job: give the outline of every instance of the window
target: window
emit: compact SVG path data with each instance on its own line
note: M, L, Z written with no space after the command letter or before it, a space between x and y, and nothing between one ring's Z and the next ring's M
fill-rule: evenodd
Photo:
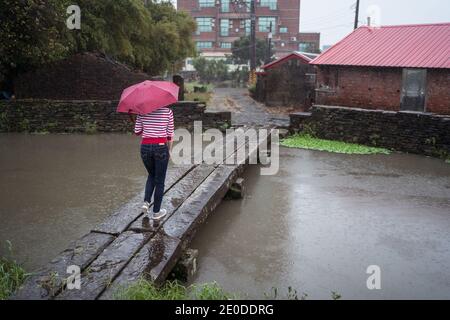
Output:
M245 34L248 35L250 34L251 23L250 19L244 19L240 20L240 29L244 29L245 30Z
M286 27L280 27L279 32L282 33L288 33L288 28Z
M304 52L314 52L314 44L309 42L303 42L299 44L299 51Z
M277 0L260 0L260 6L263 7L268 7L272 10L276 10L277 8Z
M229 19L221 19L220 22L220 35L223 36L227 36L229 35L229 31L230 23Z
M244 11L249 12L250 12L251 6L251 0L244 0L245 4L245 6L244 4L246 10Z
M200 41L196 42L196 45L197 49L205 49L212 48L213 43L209 41Z
M231 49L232 45L232 43L230 42L221 42L221 43L220 47L224 49Z
M200 8L207 7L215 7L215 0L199 0L199 6Z
M198 17L200 18L196 18L197 26L197 33L204 32L211 32L212 30L212 18L206 17Z
M274 31L276 26L276 17L259 17L258 22L258 31L261 32L269 32L270 30L270 26L272 26L272 32L275 33Z
M230 0L221 0L221 12L227 13L230 12Z

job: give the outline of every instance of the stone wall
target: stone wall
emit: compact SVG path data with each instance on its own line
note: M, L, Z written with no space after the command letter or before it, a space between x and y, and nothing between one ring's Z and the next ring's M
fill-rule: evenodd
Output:
M441 157L450 157L450 116L444 116L425 113L401 112L358 109L354 108L323 106L314 106L310 114L302 113L291 115L291 129L295 131L302 130L305 126L313 131L320 138L358 143L366 145L379 146L406 152Z
M130 121L128 115L115 113L118 101L67 101L45 100L18 100L10 102L0 101L0 132L25 132L72 133L83 132L87 133L104 132L131 132L134 126ZM171 107L174 113L175 127L183 127L191 129L194 121L203 121L204 127L214 127L223 128L231 125L231 114L227 112L205 112L206 105L196 102L179 102Z
M316 104L335 106L341 106L377 110L381 110L400 111L403 70L402 68L379 68L357 67L327 66L317 66L317 79ZM427 69L426 111L438 114L443 114L450 115L450 69Z

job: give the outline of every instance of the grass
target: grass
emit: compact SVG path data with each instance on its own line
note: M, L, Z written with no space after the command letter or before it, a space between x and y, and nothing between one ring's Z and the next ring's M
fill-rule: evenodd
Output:
M445 162L448 164L450 164L450 159L447 159Z
M152 282L142 279L126 288L121 288L115 296L115 299L122 300L227 300L236 298L236 297L226 292L216 283L211 283L200 285L201 286L194 285L186 287L175 281L174 282L168 281L161 287L156 287Z
M5 257L0 257L0 300L4 300L10 297L16 290L25 280L28 275L25 271L16 261L9 259ZM10 253L12 247L10 242L7 241Z
M195 82L191 82L185 83L185 89L186 91L185 96L185 100L188 101L198 101L206 103L211 99L213 90L214 90L214 85L212 84L203 84L196 81ZM206 87L206 92L194 92L194 87Z
M211 84L204 83L204 84L197 81L192 81L194 82L186 82L185 85L185 90L191 92L195 91L194 90L194 86L201 87L207 87L207 91L210 92L212 92L213 91L215 87L214 84L210 83Z
M293 148L298 148L312 150L325 151L334 153L349 154L358 154L362 155L377 154L388 154L391 152L387 149L367 146L357 144L349 143L338 141L327 140L321 139L316 138L311 135L307 134L299 134L286 138L281 141L281 145L286 147Z
M189 92L185 94L185 101L197 101L206 103L209 102L212 96L212 93L208 92L204 93L196 92Z
M151 282L141 278L140 280L128 287L120 288L114 298L117 300L230 300L245 299L246 295L240 296L225 292L216 282L199 285L192 285L188 287L184 286L178 282L174 281L168 281L161 287L157 287ZM264 299L273 300L306 300L309 294L303 293L300 297L295 289L289 287L286 294L281 294L277 288L273 287L270 293L264 293ZM334 300L342 299L339 293L332 291L330 296Z

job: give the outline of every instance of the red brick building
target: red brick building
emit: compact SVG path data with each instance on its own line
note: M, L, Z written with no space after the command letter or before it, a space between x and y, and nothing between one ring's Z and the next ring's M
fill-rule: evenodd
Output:
M231 52L231 47L233 42L243 36L250 35L250 0L235 1L231 0L177 0L177 9L186 11L196 20L198 28L196 33L193 37L199 51ZM293 51L318 52L320 47L320 33L299 33L300 5L300 0L256 0L256 29L258 38L267 39L271 25L273 36L272 41L274 45L276 55L280 57L288 54Z
M308 63L318 54L303 54L299 52L292 52L284 57L267 64L261 67L263 71L258 73L255 98L269 106L294 106L307 111L314 101L315 77L315 71L313 66Z
M327 105L398 111L409 111L428 112L450 115L450 41L450 23L437 24L394 26L389 26L373 28L365 26L359 28L310 63L317 67L316 103L320 105Z

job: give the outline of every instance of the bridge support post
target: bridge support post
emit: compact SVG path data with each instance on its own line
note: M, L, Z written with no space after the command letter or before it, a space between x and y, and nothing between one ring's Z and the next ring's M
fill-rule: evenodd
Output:
M175 266L170 274L170 278L174 280L178 280L185 283L190 281L197 271L197 266L198 250L194 249L188 249L183 252L181 257Z
M231 186L227 194L226 198L231 199L241 199L244 197L245 193L245 180L241 177L237 179L236 180Z

